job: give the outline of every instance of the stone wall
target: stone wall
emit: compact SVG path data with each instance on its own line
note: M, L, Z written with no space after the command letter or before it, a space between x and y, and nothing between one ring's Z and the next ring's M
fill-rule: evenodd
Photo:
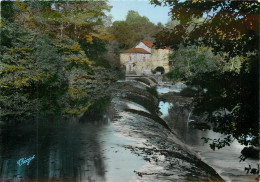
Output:
M166 49L152 49L151 52L151 67L153 70L157 68L158 67L163 67L165 69L165 73L169 72L170 68L169 64L169 60L170 50Z
M158 67L162 67L165 69L165 73L169 72L170 68L169 61L170 50L166 49L151 49L151 54L133 53L121 53L120 56L120 64L125 66L126 70L126 74L132 74L141 75L145 74L147 75L152 74L151 70L155 70ZM143 44L142 42L137 45L139 45ZM140 47L138 48L142 48L144 47Z
M126 74L135 74L140 75L143 73L150 73L151 68L150 59L151 61L151 56L150 54L132 53L121 53L120 56L120 64L125 66L126 70Z

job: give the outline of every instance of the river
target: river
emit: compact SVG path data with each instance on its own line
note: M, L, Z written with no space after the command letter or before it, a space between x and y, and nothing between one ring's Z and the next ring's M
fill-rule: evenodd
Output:
M122 145L134 143L118 134L111 123L110 114L106 113L103 118L90 122L86 119L80 122L77 118L62 119L56 122L41 119L32 124L15 126L9 125L1 125L1 151L0 155L1 169L1 181L5 181L13 179L13 181L28 180L53 180L63 181L67 180L78 181L109 181L113 182L126 181L130 181L136 175L132 172L138 169L145 163L139 156L131 154L131 151L125 149ZM29 164L18 165L17 161L22 158L28 158L35 155ZM127 160L127 168L125 165Z
M203 161L208 164L216 170L221 176L226 181L258 181L257 176L251 174L247 174L244 169L250 165L254 168L257 168L258 160L248 158L244 161L238 162L240 161L239 156L241 155L241 151L245 146L240 145L236 140L230 145L218 150L213 151L209 146L209 144L205 144L201 138L203 137L210 138L224 138L225 136L215 132L211 130L201 130L195 129L189 126L189 121L193 120L191 111L187 109L180 111L179 103L169 102L160 101L159 108L163 118L168 121L169 126L174 130L179 137L191 150L196 152ZM171 92L179 93L182 89L186 87L184 84L179 83L174 85L168 84L157 87L159 94L165 94Z
M157 113L159 103L146 91L146 87L143 83L137 82L127 81L120 83L122 87L116 88L112 96L111 105L103 115L97 114L98 118L89 118L84 116L79 119L76 117L61 117L57 120L42 117L37 119L32 123L8 124L1 123L0 128L0 181L72 181L101 182L105 181L112 182L124 182L128 181L137 182L146 181L153 182L176 181L187 181L216 180L221 181L220 177L210 166L205 163L186 145L167 126L164 120L159 117ZM21 163L16 163L19 161L25 161Z

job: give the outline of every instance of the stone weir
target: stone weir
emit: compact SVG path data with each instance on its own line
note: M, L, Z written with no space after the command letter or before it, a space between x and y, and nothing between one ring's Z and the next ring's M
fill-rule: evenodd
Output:
M171 130L163 119L159 117L158 102L157 98L151 95L147 85L141 82L132 80L118 83L121 85L114 91L112 102L115 115L112 122L115 127L115 130L127 138L135 141L134 144L125 145L124 148L131 150L132 153L142 157L142 159L146 161L145 165L134 171L136 174L136 179L133 181L152 181L156 182L163 181L224 181L211 167L206 164L193 152L184 144L180 140L176 134Z

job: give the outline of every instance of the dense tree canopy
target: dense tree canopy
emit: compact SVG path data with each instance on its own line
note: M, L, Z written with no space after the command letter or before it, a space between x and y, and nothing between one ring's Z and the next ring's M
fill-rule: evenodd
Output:
M96 107L94 103L100 103L100 99L107 99L109 92L109 85L115 81L117 71L108 70L107 62L97 60L100 53L109 38L109 33L105 31L103 22L106 18L104 11L109 10L109 6L104 1L100 2L55 2L32 1L26 2L1 2L2 9L1 30L1 45L0 49L1 53L0 76L0 105L1 109L0 116L0 121L14 121L33 120L38 113L42 114L51 115L56 113L81 114Z
M154 37L153 36L161 30L163 26L160 24L156 25L151 22L150 21L147 17L143 16L142 16L137 12L132 10L128 12L128 13L125 21L115 21L111 27L111 31L115 36L116 41L119 43L120 47L124 48L129 48L134 46L141 40L153 41Z
M175 51L170 57L172 64L171 71L166 74L167 77L171 79L178 80L189 80L189 79L194 77L196 74L201 73L217 70L217 59L220 57L214 55L210 49L206 47L202 47L199 49L195 46L191 46L185 47L181 45L178 50Z
M258 119L258 103L259 89L258 85L259 27L259 3L255 1L202 1L198 0L188 1L167 1L153 0L152 3L158 5L166 5L171 7L171 14L173 20L178 22L170 29L165 29L156 35L157 46L168 46L177 50L180 44L187 46L191 46L195 45L200 47L205 46L210 47L215 54L221 55L223 60L225 60L227 65L231 65L231 69L223 69L196 74L192 79L191 84L197 86L200 91L194 99L194 112L197 114L207 114L207 121L213 123L213 130L227 135L223 140L217 139L212 140L211 146L213 149L223 147L230 144L236 138L241 144L258 146L258 136L259 132ZM240 66L233 70L234 58L241 61ZM197 19L204 21L193 21ZM189 30L188 27L194 27Z

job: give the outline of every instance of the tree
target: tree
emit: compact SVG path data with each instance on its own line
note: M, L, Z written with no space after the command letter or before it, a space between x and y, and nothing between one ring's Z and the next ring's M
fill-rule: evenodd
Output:
M160 31L162 27L162 24L158 24L158 26L157 26L151 22L150 21L147 17L143 16L141 16L138 12L131 10L130 10L127 15L125 21L115 21L112 26L111 29L111 34L112 32L115 36L116 41L117 40L120 45L120 48L125 49L135 46L140 40L154 41L153 37L156 33Z
M14 15L13 2L9 1L3 1L5 2L1 2L1 18L3 18L7 19L11 22L13 22L14 18Z
M178 50L177 50L169 57L173 60L170 60L174 63L172 64L170 72L166 74L167 77L171 79L180 80L184 79L187 80L191 79L197 75L197 74L212 71L217 70L217 58L212 52L209 48L204 47L198 48L195 46L191 46L185 47L181 45Z
M172 16L172 20L180 21L180 24L175 27L174 31L162 32L156 36L158 43L168 45L177 48L181 40L186 45L210 45L216 53L222 52L229 53L230 58L242 54L246 56L248 52L255 52L258 48L258 10L259 2L220 1L186 1L182 2L176 1L152 1L158 5L165 4L172 7L170 14ZM195 27L191 32L187 32L187 27L191 26L191 24ZM204 19L204 21L193 22L194 19Z
M61 113L74 114L81 114L87 111L95 105L96 101L109 94L109 85L115 82L116 72L106 69L110 66L101 65L91 59L96 59L93 55L101 53L109 36L102 24L101 19L105 16L102 7L107 7L105 2L67 3L59 2L55 5L56 10L52 9L52 3L36 1L28 2L14 2L5 4L4 13L8 17L2 19L1 28L1 44L0 49L1 53L0 76L0 121L14 121L33 120L39 113L49 115ZM71 18L66 25L71 28L65 28L61 35L60 28L61 22L57 21L64 17L69 17ZM89 24L87 29L83 31L79 31L74 29L77 23L84 22ZM79 42L84 41L84 51ZM9 15L15 18L10 20Z
M115 38L120 45L120 47L124 49L129 48L136 44L137 40L136 34L133 29L132 29L130 25L123 21L115 21L112 26L111 31L115 36Z
M53 36L58 36L61 38L68 37L74 39L87 39L92 37L92 33L98 33L101 28L102 31L104 22L106 18L105 12L110 10L111 7L107 5L106 1L92 2L94 1L78 2L69 2L71 1L64 2L60 1L56 2L51 5L49 3L37 1L27 2L27 8L23 11L25 12L27 11L31 16L31 22L33 21L35 25L40 30Z
M151 2L158 5L167 5L172 7L170 14L173 20L177 20L181 23L176 25L173 30L165 30L157 34L156 39L156 46L168 46L177 50L181 43L185 46L195 45L211 47L213 52L221 55L226 62L230 62L234 57L239 57L241 61L240 71L228 70L215 71L202 73L193 78L192 85L196 85L201 90L194 101L195 105L195 114L207 114L207 121L213 123L213 130L222 133L226 134L226 138L222 140L216 139L212 140L211 146L213 149L223 147L230 144L236 138L239 143L247 145L258 146L258 134L259 130L258 121L258 96L259 92L258 83L258 74L257 69L258 65L259 35L259 3L252 1L248 2L238 1L200 1L196 0L190 1L164 1L156 0ZM203 19L203 21L193 22L194 19ZM193 29L189 31L186 30L192 25Z

